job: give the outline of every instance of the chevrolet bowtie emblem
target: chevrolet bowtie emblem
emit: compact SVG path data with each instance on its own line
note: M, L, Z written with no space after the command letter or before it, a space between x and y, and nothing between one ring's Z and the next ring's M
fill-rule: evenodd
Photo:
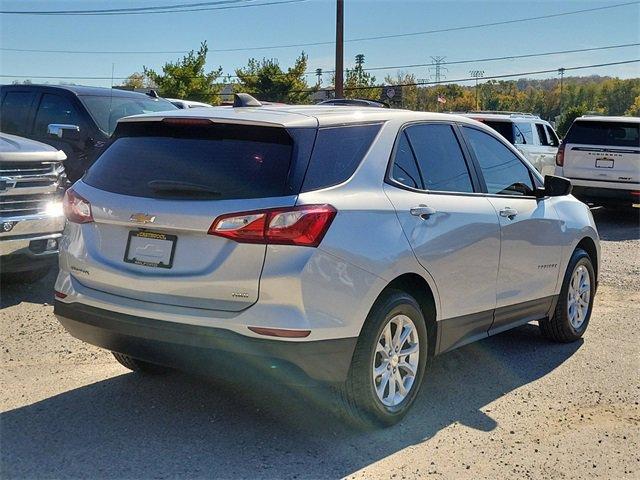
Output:
M135 213L130 216L130 221L134 221L133 222L145 224L154 222L156 218L154 215L151 215L143 213Z

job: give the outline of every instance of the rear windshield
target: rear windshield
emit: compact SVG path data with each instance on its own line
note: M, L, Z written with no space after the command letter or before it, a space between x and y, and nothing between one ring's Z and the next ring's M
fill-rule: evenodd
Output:
M284 128L278 128L222 124L199 126L190 125L170 126L159 123L150 126L147 122L136 122L118 129L115 140L88 171L83 181L91 186L114 193L141 197L183 199L237 199L284 196L290 194L288 183L294 141Z
M102 96L90 96L84 95L79 97L100 129L110 135L114 132L118 120L126 116L148 113L172 110L178 109L173 104L163 99L154 98L141 94L138 99L134 97Z
M514 142L514 138L513 125L511 122L497 121L490 121L484 120L483 123L497 131L501 135L508 141L513 144Z
M612 122L596 121L575 121L566 136L566 143L576 144L597 145L624 147L640 147L639 124L635 123Z

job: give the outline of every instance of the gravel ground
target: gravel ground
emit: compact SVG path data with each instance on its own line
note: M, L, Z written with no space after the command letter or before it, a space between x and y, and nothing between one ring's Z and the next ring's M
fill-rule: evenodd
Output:
M354 429L330 413L331 403L317 390L256 384L248 391L237 386L173 373L158 377L146 377L127 372L107 353L69 337L51 314L53 275L30 287L3 287L1 308L0 437L0 477L5 478L391 478L399 479L432 476L436 478L640 478L640 346L637 323L640 318L640 236L637 212L615 215L603 210L594 212L602 237L603 259L601 282L590 327L582 341L567 345L552 344L542 339L535 325L528 325L443 355L436 360L413 409L399 426L370 432Z

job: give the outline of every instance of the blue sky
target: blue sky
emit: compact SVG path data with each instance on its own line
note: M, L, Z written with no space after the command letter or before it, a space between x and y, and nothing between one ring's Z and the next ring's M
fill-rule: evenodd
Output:
M211 50L321 41L330 41L334 38L335 4L334 0L310 0L299 3L217 11L125 16L26 16L0 15L0 45L4 48L101 51L172 51L196 49L201 41L206 40ZM350 67L356 54L365 53L367 67L430 62L430 56L444 56L450 61L594 47L640 42L640 3L621 7L556 18L477 29L381 40L345 43L345 64ZM420 31L530 17L616 4L626 1L503 1L345 0L345 39ZM159 69L165 61L177 59L180 54L91 54L0 52L0 74L32 76L111 76L113 63L116 82L145 65ZM469 69L482 69L486 76L621 61L640 58L640 46L611 50L566 54L534 58L448 66L447 79L467 78ZM1 0L2 10L43 10L118 8L191 3L196 0L93 0ZM290 66L302 47L210 53L207 64L212 68L222 65L225 73L233 73L234 68L244 65L249 57L277 58L283 66ZM309 70L333 68L334 49L332 45L303 47L309 58ZM640 77L640 63L572 72L577 75L607 74L624 78ZM87 85L110 86L111 80L77 79L68 81ZM404 69L422 79L430 76L427 67ZM386 73L395 74L396 70L374 73L381 80ZM36 81L57 83L61 80L44 78ZM1 77L0 83L10 83L14 78ZM554 75L540 75L536 79Z

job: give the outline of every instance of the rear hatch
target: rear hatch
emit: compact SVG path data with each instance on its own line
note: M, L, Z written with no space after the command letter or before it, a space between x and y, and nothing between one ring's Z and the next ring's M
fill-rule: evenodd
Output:
M241 125L190 119L164 119L166 120L123 123L118 128L113 142L79 183L74 186L74 191L90 203L93 222L80 225L83 248L81 253L68 249L71 273L81 284L101 291L150 302L204 309L239 311L256 302L266 249L264 244L240 243L207 233L213 222L219 215L276 207L294 206L316 130L312 128L287 129L274 126Z
M578 119L572 125L564 141L564 164L563 169L564 175L570 178L619 183L640 182L640 148L639 123L615 121L587 120Z

